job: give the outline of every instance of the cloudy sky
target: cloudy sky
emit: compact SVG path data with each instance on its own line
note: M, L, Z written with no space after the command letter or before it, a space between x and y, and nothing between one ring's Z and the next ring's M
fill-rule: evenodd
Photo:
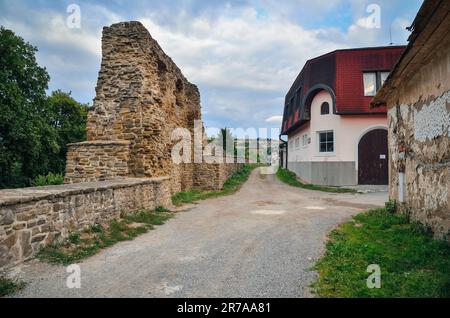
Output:
M199 86L202 97L203 120L208 127L280 127L284 97L291 84L307 60L330 51L343 48L388 45L390 28L394 44L405 44L409 33L404 29L411 24L423 0L243 0L229 1L207 0L102 0L98 1L0 0L0 24L14 31L39 49L38 62L46 67L51 77L50 90L60 89L71 92L78 101L92 104L101 57L101 32L103 26L122 21L137 20L143 23L169 56L175 61L190 81ZM81 10L81 28L67 28L68 8L70 4L77 4ZM374 27L376 20L372 4L376 4L380 11L381 23L380 28Z

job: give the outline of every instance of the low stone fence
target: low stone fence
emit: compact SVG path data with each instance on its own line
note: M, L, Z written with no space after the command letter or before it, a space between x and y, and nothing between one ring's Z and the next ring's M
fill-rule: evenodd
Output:
M70 232L83 229L89 225L98 224L103 224L120 217L123 212L133 212L143 208L152 209L161 206L170 208L171 204L170 178L130 179L35 188L0 190L0 269L14 265L32 257L45 245L67 238Z
M210 164L205 163L201 164L196 164L196 171L193 184L194 188L203 190L207 191L214 190L221 190L226 181L235 173L242 169L244 166L244 164L236 163L219 163L215 164L209 163Z

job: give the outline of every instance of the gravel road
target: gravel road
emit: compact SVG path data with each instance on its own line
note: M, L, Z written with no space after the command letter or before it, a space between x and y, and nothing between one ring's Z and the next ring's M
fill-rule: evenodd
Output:
M15 269L14 275L27 282L26 288L13 297L258 297L311 297L309 286L316 276L310 269L323 252L327 233L339 224L358 212L382 205L387 199L387 193L381 192L362 194L332 194L293 188L281 183L273 175L263 176L257 169L238 193L231 196L207 200L189 207L164 225L130 242L123 242L96 255L81 263L81 289L69 289L66 285L66 267L49 265L38 261L31 261Z

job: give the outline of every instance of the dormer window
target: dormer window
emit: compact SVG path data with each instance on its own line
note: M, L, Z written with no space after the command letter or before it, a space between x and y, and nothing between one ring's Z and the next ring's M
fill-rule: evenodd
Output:
M330 106L328 102L324 102L321 106L321 115L326 115L330 114Z
M364 88L364 96L369 96L371 97L375 96L377 92L381 87L384 83L390 73L388 72L366 72L363 74Z

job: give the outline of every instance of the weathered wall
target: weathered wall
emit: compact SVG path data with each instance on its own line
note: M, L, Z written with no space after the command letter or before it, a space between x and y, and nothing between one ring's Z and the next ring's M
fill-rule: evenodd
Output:
M103 31L103 56L93 108L89 112L87 129L88 141L69 145L66 172L66 185L61 186L0 191L0 267L18 263L33 256L41 247L56 240L65 238L72 231L81 229L89 225L106 222L119 217L121 212L133 212L142 208L153 209L159 206L171 207L171 195L176 192L188 190L194 187L205 190L220 190L229 176L241 168L242 164L173 163L171 155L173 146L178 140L172 140L172 133L177 128L187 128L194 140L194 120L201 120L200 99L197 87L186 80L178 68L139 22L127 22L113 25ZM191 162L194 162L194 153L202 154L205 138L201 130L196 144L191 146Z
M174 190L183 189L182 175L186 173L184 166L174 167L171 158L172 141L171 136L174 128L186 128L193 130L195 120L201 120L200 97L197 87L187 81L177 66L164 52L140 22L124 22L104 28L102 44L103 56L96 91L96 96L93 107L89 114L87 129L88 140L129 141L129 153L127 165L129 177L155 177L172 175L175 170L178 174L173 177L180 183L174 185ZM74 145L69 149L69 164L67 175L67 182L82 182L86 178L80 177L85 171L78 171L78 166L70 163L82 157L79 146ZM91 166L89 170L94 170L94 175L105 175L98 172L98 166Z
M450 202L449 198L450 186L450 44L445 47L434 52L433 58L426 61L412 77L404 80L402 85L395 90L388 99L389 145L391 159L390 166L390 195L392 199L404 199L403 208L410 213L413 220L417 220L427 225L435 232L437 237L444 237L450 235ZM402 173L406 177L401 185L401 177Z
M128 165L129 157L129 150L130 142L117 140L113 141L101 141L96 141L86 142L68 145L69 150L67 158L66 173L66 183L74 183L100 181L123 178L129 175Z
M104 28L102 45L103 55L96 91L93 109L89 112L87 129L88 143L70 144L66 173L66 183L73 183L114 179L118 177L150 177L171 176L171 193L189 190L193 187L209 190L220 188L223 184L222 177L210 179L206 177L210 174L200 170L205 169L222 170L226 167L209 168L206 164L174 164L171 157L171 151L177 140L172 140L172 132L178 128L188 129L191 133L191 140L194 141L194 121L201 121L200 95L196 86L188 82L174 62L164 52L140 22L124 22ZM204 145L202 137L196 149L201 152ZM191 145L191 161L194 162L194 145Z
M193 183L193 187L199 189L208 191L209 190L221 190L226 181L234 174L243 168L244 164L219 164L204 163L200 164L195 164L195 171L196 169L195 177Z
M171 207L170 184L169 178L146 179L128 179L96 183L85 183L70 185L0 191L0 268L16 264L30 258L38 252L40 248L53 242L67 237L71 231L83 229L89 225L98 224L104 224L111 220L119 218L122 212L135 212L141 209L154 209L159 206Z

